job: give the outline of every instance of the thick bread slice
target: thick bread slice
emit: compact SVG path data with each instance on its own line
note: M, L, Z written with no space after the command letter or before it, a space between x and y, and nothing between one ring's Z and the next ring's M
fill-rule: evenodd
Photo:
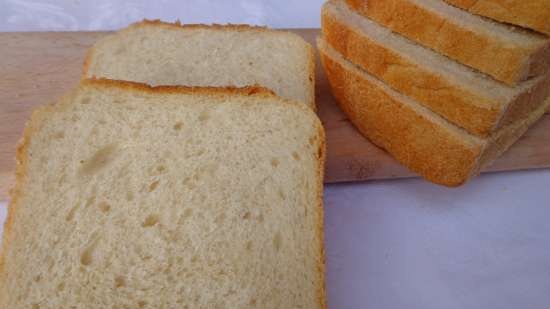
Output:
M431 50L418 45L364 17L350 9L343 0L332 0L325 3L322 10L322 31L324 39L347 59L356 64L400 92L414 99L455 124L478 136L485 137L499 128L526 116L541 105L550 93L550 72L543 76L526 81L515 87L509 87Z
M133 25L99 41L91 48L84 65L83 77L96 77L141 82L151 85L222 86L234 86L241 87L257 84L269 88L281 97L301 101L315 109L314 88L314 56L313 47L294 33L244 25L211 26L171 24L158 21L144 21Z
M319 120L311 110L301 103L283 100L262 88L228 89L168 87L150 88L142 85L112 81L83 81L77 89L55 105L42 108L34 113L18 150L17 184L14 190L5 229L0 277L0 308L289 308L325 308L324 282L322 184L324 153L324 133Z
M399 161L406 166L432 182L449 186L459 186L479 172L481 167L488 165L518 139L527 129L532 124L543 115L545 109L550 103L550 99L527 117L517 121L493 134L490 138L483 139L469 134L462 129L453 125L413 100L399 93L346 60L325 42L318 40L322 62L335 97L344 111L360 132L376 144L385 149Z
M466 10L472 13L491 18L495 20L520 26L528 28L550 35L550 0L444 0L449 3Z
M538 76L547 72L550 67L550 38L534 32L517 27L505 25L474 15L445 3L440 0L345 0L357 11L384 26L405 36L410 39L491 76L510 85L514 85L533 76Z

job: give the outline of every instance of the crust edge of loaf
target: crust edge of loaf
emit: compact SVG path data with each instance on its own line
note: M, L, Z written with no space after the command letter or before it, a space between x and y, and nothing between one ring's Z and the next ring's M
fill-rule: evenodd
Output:
M468 6L468 1L454 0L444 0L452 5L465 10L471 13L493 19L494 20L531 29L550 36L550 22L546 22L550 20L550 16L545 16L545 14L550 14L550 9L544 7L544 1L533 1L538 3L543 10L518 10L511 7L507 9L507 8L501 6L500 10L491 9L491 3L498 5L497 1L479 1L487 4L485 6L477 5L475 1L473 6ZM511 1L509 5L512 6L522 6L521 0L518 1Z
M18 209L17 202L21 194L22 188L26 179L27 173L27 149L33 134L39 130L48 114L54 109L55 103L49 103L45 105L35 108L32 113L24 128L22 136L16 147L16 155L15 182L13 186L9 191L10 200L7 206L7 215L4 224L2 239L2 243L0 249L0 283L5 282L5 256L6 248L10 247L11 239L10 239L12 227L15 219L15 213ZM6 284L0 284L0 307L6 303L8 298L6 288ZM73 90L61 98L60 102L73 95Z
M542 43L529 46L524 46L517 44L511 49L507 44L480 33L476 35L470 30L457 25L451 26L448 22L441 24L442 18L430 10L417 7L414 3L405 3L406 0L391 0L392 4L381 4L389 0L370 0L367 9L367 2L359 0L346 0L349 6L362 15L373 20L418 43L436 50L445 55L467 65L485 73L506 84L513 86L531 77L537 76L550 67L550 63L544 60L550 56L550 40L546 40ZM439 31L437 38L428 38L426 29L435 25L446 25L446 32ZM412 23L423 27L412 27L409 19L406 23L400 21L402 16L417 16L422 19L423 23ZM495 61L495 54L500 54L497 61ZM501 63L508 63L506 67L502 67ZM391 8L399 8L399 10L388 10ZM403 32L403 29L407 29L408 34ZM459 44L457 44L457 38L460 38ZM417 14L420 10L424 14ZM480 55L479 51L486 51ZM478 56L472 57L470 53ZM469 47L464 49L464 45Z
M507 150L535 123L543 116L548 108L550 108L550 97L542 100L542 103L534 110L527 115L505 127L496 134L491 137L487 147L479 160L477 171L478 174L480 169L491 164Z

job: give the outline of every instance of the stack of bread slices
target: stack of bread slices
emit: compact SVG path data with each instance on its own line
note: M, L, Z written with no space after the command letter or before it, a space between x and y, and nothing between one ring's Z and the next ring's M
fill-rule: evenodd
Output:
M550 21L550 7L545 0L486 0L480 1L444 0L329 0L322 8L322 35L318 42L321 58L335 97L348 117L365 136L391 154L399 161L432 182L455 187L464 183L501 154L543 115L550 102Z
M156 21L145 21L103 38L89 52L80 84L55 104L39 108L29 121L17 154L17 181L9 208L0 260L0 308L319 308L325 308L322 189L324 154L324 131L314 111L314 63L312 46L295 34L249 26L215 26L169 24Z

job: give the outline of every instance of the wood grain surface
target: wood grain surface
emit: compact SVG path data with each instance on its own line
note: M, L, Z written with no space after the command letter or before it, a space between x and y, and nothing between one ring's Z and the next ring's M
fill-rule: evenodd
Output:
M107 33L103 32L45 32L41 33L0 33L0 132L0 200L5 199L13 181L13 173L15 162L15 148L32 108L38 105L52 102L77 84L80 77L82 62L87 48ZM399 164L386 153L369 142L356 131L335 103L319 62L317 62L317 103L319 107L319 115L325 125L328 149L325 182L330 183L393 178L411 177L416 175ZM546 115L518 142L490 167L485 171L501 171L550 167L550 115ZM312 43L320 31L316 29L298 29L293 31L299 34Z

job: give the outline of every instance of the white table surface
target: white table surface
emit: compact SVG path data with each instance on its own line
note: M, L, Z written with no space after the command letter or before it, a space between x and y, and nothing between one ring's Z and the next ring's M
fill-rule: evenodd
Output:
M325 232L327 251L327 281L329 308L349 309L360 308L438 308L514 308L543 309L550 308L550 170L539 170L484 175L458 189L448 189L417 179L370 182L327 186L325 190ZM153 1L6 0L0 0L0 31L75 30L93 30L116 29L143 17L197 23L245 23L262 24L274 27L319 27L319 11L322 0L294 1L224 1L220 0L182 1L169 0ZM5 220L6 206L0 203L0 223Z

